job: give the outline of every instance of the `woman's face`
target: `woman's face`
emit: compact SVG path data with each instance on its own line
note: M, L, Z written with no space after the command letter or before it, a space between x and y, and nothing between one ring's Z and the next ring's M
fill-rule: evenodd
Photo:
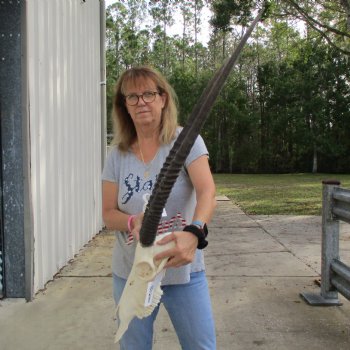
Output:
M151 79L139 79L135 85L131 83L127 85L124 94L126 98L125 103L127 109L134 123L136 128L149 127L158 127L161 121L162 111L166 101L166 94L159 95L156 85ZM138 97L138 102L134 105L130 105L130 103L134 104ZM146 101L154 99L152 102L144 102ZM143 95L143 98L140 96Z

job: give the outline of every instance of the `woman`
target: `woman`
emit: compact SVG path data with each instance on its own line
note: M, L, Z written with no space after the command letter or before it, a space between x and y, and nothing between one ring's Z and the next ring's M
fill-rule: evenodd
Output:
M170 85L160 73L148 66L128 69L120 77L116 85L116 92L113 103L113 114L115 131L114 140L114 147L109 153L103 173L103 218L107 228L116 230L116 243L114 248L112 261L114 296L117 305L133 264L135 248L142 222L143 214L158 174L176 138L181 130L177 123L176 97ZM173 240L176 246L157 255L155 259L168 258L166 274L162 281L163 296L161 301L168 312L183 349L215 349L215 333L207 282L204 269L203 251L197 248L199 241L195 234L181 230L187 225L192 223L202 229L211 219L215 206L215 186L209 167L207 150L200 135L191 150L167 201L157 233L173 232L160 240L158 244L164 244ZM148 318L132 320L120 343L121 349L134 350L152 349L153 325L159 306Z

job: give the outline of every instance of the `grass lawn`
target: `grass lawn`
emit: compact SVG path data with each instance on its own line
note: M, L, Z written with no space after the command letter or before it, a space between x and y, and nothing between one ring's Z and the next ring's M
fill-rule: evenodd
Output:
M340 181L343 188L350 188L350 175L338 174L309 174L303 173L300 174L214 174L214 178L217 188L217 194L226 196L238 205L245 213L255 215L276 215L280 214L303 215L321 215L322 199L322 180L329 179L335 179Z

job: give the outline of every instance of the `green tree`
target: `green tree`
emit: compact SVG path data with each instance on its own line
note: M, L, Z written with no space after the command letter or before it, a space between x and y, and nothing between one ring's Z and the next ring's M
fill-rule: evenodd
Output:
M202 132L210 152L210 160L213 170L219 172L243 172L350 171L350 90L349 61L345 52L347 48L346 33L348 14L345 1L335 2L320 0L298 1L269 1L269 7L264 20L253 33L219 97ZM178 95L180 124L184 124L213 73L236 47L257 6L261 6L262 2L229 0L210 1L217 14L213 19L214 27L207 47L197 42L196 34L200 18L202 1L190 2L185 0L147 1L138 2L129 0L114 4L107 12L107 91L109 115L113 93L113 86L121 71L133 65L150 64L165 73ZM168 36L168 29L173 20L176 6L182 15L183 29L180 35ZM152 13L153 22L145 20L148 13ZM310 18L301 17L305 10ZM301 20L309 25L300 27ZM320 31L328 35L329 41ZM111 132L111 122L107 128Z
M174 23L173 14L174 11L177 6L178 0L149 0L149 11L154 21L157 25L155 31L154 29L155 38L157 45L155 46L159 52L162 52L162 61L161 65L163 72L167 72L168 66L169 52L167 32L168 27Z
M244 24L249 21L254 10L261 7L263 3L267 4L266 16L272 18L286 19L303 21L322 37L328 44L348 55L350 54L350 45L349 41L350 35L349 27L350 19L350 5L348 0L335 1L323 0L306 0L302 1L286 0L279 0L263 1L257 0L253 1L233 0L213 0L212 5L214 16L211 23L217 28L227 30L232 26L232 21L236 24Z

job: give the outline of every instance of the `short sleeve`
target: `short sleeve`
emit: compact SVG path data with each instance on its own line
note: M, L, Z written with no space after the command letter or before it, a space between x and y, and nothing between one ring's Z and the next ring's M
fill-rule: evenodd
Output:
M187 167L195 160L201 156L205 155L208 156L209 154L206 146L203 139L199 134L189 154L186 159L185 164L186 168Z
M115 148L113 148L108 154L105 163L104 168L102 174L102 180L107 181L118 183L119 176L120 170L120 163L118 159L119 157L119 151Z

